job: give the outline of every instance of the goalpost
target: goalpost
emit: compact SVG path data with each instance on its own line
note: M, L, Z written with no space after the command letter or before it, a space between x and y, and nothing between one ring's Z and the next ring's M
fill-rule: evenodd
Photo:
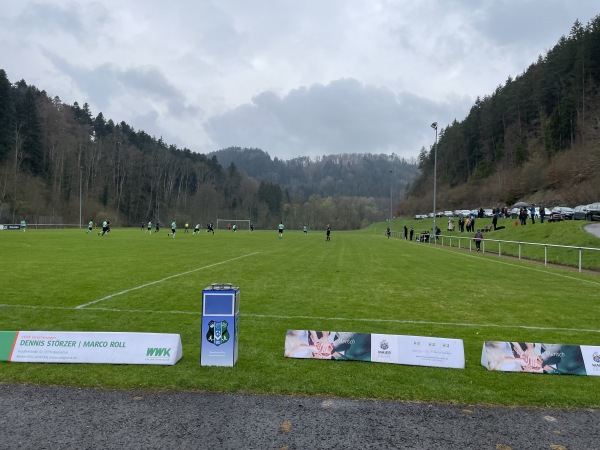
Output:
M242 229L250 230L251 221L247 219L217 219L216 229L227 229L229 223L232 228L235 223L237 230L244 230Z

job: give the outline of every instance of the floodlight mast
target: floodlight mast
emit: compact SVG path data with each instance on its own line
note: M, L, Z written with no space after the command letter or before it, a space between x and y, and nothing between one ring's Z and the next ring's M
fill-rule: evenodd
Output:
M432 122L431 126L435 131L434 157L434 162L433 185L433 226L432 235L436 236L437 227L436 226L436 218L437 214L436 205L436 186L437 164L437 149L438 131L438 127L437 122ZM435 236L434 241L435 243Z
M391 170L389 170L390 176L390 219L389 221L390 225L389 225L391 229L391 225L393 217L392 197L393 176L393 171Z

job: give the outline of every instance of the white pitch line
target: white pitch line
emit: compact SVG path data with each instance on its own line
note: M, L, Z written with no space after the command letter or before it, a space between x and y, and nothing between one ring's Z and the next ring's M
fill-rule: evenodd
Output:
M328 317L308 316L263 315L258 314L241 314L242 316L249 317L276 319L301 319L324 320L355 322L371 322L392 323L405 324L428 325L467 327L482 327L509 328L558 331L581 332L587 332L600 333L600 329L578 329L566 328L544 327L521 325L480 324L466 323L443 322L425 321L390 319L349 318Z
M302 320L325 320L344 322L368 322L389 323L419 325L427 325L464 327L503 328L566 332L587 333L600 333L600 329L586 329L532 326L524 325L504 325L504 324L445 322L426 321L391 319L363 318L328 317L314 316L299 316L256 314L239 314L243 317L267 319ZM148 314L197 315L201 315L201 311L153 310L121 309L96 307L83 310L79 308L52 306L20 305L0 304L0 308L17 308L38 309L61 310L68 310L72 311L76 309L84 311L102 311L119 313Z
M205 266L181 273L177 274L155 281L138 286L109 295L75 307L77 309L82 309L86 307L111 298L136 290L137 290L172 279L178 277L209 268L223 264L243 258L257 254L259 252L254 252L249 254L237 257L227 260Z

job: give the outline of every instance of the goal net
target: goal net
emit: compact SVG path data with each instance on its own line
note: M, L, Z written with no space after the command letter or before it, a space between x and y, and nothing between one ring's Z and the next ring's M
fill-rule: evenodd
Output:
M236 220L230 219L217 219L216 230L227 230L229 225L232 229L235 223L237 230L250 230L250 226L251 220L235 219Z

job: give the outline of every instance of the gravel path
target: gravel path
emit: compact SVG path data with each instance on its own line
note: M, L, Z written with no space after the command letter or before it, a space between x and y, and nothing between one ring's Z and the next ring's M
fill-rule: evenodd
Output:
M0 449L209 449L460 449L464 448L505 450L516 449L592 449L600 447L600 410L572 410L465 406L368 400L351 400L309 397L261 396L206 393L157 393L24 385L0 384Z
M589 224L584 226L584 230L594 235L599 238L600 238L600 223L596 224Z

